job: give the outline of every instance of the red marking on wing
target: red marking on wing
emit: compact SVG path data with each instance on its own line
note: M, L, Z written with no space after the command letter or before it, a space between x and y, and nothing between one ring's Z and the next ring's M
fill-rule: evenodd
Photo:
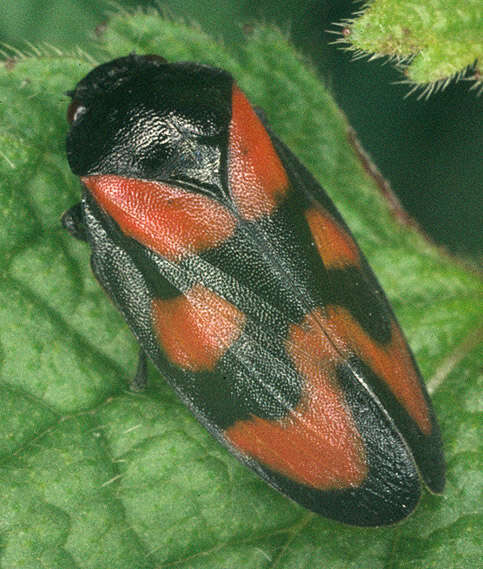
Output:
M241 334L245 323L245 316L232 304L201 285L196 285L183 295L168 300L156 299L152 302L153 326L162 348L171 362L184 369L195 372L213 370L219 360Z
M344 268L349 265L356 266L360 266L360 258L359 251L353 239L332 217L329 213L320 210L316 208L310 208L305 213L306 218L316 246L326 268Z
M428 407L420 383L418 374L413 364L411 356L405 340L396 323L392 321L391 341L387 346L376 343L345 308L337 306L327 306L325 312L319 316L322 326L340 353L347 357L354 353L360 357L388 386L398 400L417 424L423 433L427 435L431 432L432 426Z
M223 206L209 197L157 182L126 178L113 175L96 175L81 178L84 183L104 210L117 222L124 233L168 259L175 261L188 254L197 253L220 244L231 236L235 230L236 222L231 213Z
M255 220L261 217L270 215L287 193L289 182L286 172L274 148L266 130L243 93L235 86L233 90L232 101L232 117L230 126L229 159L229 179L231 194L241 216L248 220Z
M225 432L226 436L238 449L272 469L300 483L323 490L340 489L360 486L367 474L367 467L362 439L344 399L343 393L337 384L336 367L342 360L321 329L318 320L320 310L305 318L301 325L292 325L289 334L286 346L297 370L305 380L303 399L299 405L281 421L270 421L256 417L236 423Z

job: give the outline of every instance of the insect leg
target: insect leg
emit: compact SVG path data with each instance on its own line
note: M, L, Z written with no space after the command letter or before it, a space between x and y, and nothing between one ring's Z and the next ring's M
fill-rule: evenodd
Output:
M87 242L87 234L84 222L82 211L82 206L81 201L64 212L61 221L64 228L74 237L80 240Z
M133 379L130 384L130 391L143 391L147 386L148 381L147 374L147 357L145 353L141 347L139 351L139 356L137 368L136 373Z

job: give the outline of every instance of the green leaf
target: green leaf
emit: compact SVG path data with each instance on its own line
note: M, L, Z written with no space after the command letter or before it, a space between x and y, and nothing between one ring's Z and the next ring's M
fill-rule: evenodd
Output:
M424 94L429 94L435 89L446 86L452 78L464 76L469 67L477 89L481 89L481 63L483 59L483 22L482 5L480 0L427 0L423 3L419 0L375 0L367 5L358 17L348 21L344 36L340 43L349 42L349 49L354 51L359 55L366 54L375 57L389 56L401 62L401 67L409 82L416 88L422 88Z
M128 392L127 385L135 370L137 347L121 318L89 272L89 248L66 234L59 222L62 211L80 199L79 182L70 172L64 154L66 92L94 65L88 56L47 53L6 62L0 70L0 242L3 270L0 277L1 503L0 563L2 568L151 569L162 567L238 569L324 567L349 569L444 567L473 568L478 565L481 524L478 508L481 483L477 406L479 400L477 323L481 313L479 278L426 242L416 231L397 223L350 140L348 125L325 88L281 34L272 29L255 29L244 48L229 50L195 29L164 19L153 13L115 14L97 50L102 61L131 52L156 52L171 60L189 59L222 66L232 71L253 102L264 109L274 128L325 185L356 235L390 297L426 377L437 387L433 399L441 422L448 462L448 486L442 498L425 494L415 514L406 523L390 528L371 530L347 527L311 514L279 495L237 462L200 427L154 369L150 369L150 388L142 394Z

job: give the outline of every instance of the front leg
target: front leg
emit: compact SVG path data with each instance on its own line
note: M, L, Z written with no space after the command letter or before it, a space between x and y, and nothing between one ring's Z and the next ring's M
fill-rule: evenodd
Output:
M63 215L61 221L63 226L71 235L77 239L87 242L87 232L84 221L81 201L67 210Z

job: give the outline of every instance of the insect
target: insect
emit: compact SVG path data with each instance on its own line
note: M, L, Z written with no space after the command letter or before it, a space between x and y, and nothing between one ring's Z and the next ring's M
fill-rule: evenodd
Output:
M381 288L337 210L320 185L270 129L227 71L194 63L169 63L157 55L129 55L95 67L70 93L67 153L70 167L82 182L82 200L64 214L63 224L75 237L87 241L92 251L91 264L95 276L125 318L141 347L135 383L138 388L146 384L146 356L150 358L197 418L233 454L275 488L308 509L348 524L371 526L391 524L406 517L415 508L421 493L421 477L432 492L443 491L445 471L440 434L430 401L413 358Z

